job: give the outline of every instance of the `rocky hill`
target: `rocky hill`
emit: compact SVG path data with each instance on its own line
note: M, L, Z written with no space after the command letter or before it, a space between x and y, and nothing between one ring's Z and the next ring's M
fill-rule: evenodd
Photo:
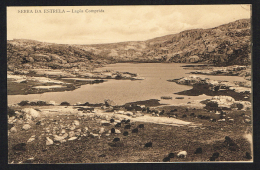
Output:
M45 43L31 40L12 40L7 42L7 52L8 68L11 69L14 67L22 68L31 67L72 68L70 67L85 68L98 67L104 64L119 62L165 62L188 63L208 63L220 66L233 65L251 65L251 24L250 19L242 19L213 28L207 29L199 29L187 30L179 33L156 38L145 41L127 42L91 45L65 45L49 43Z
M49 43L42 42L31 40L20 39L16 39L7 42L7 56L8 70L12 70L15 68L27 69L34 68L47 68L58 69L63 68L67 69L74 68L86 68L91 69L94 67L98 67L102 64L110 63L109 61L102 57L74 46L68 45Z

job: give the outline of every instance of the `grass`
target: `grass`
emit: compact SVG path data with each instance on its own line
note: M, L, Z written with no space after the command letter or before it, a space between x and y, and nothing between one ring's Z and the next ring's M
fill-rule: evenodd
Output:
M185 126L179 127L166 125L162 125L150 123L144 123L144 129L139 129L138 133L131 133L132 129L136 128L140 123L132 123L131 129L126 130L122 127L117 128L123 133L119 134L112 134L109 136L102 135L100 139L88 137L81 137L81 140L69 141L56 145L45 146L45 138L47 134L43 133L45 127L50 126L50 127L59 126L54 123L62 120L63 124L67 124L78 118L80 122L80 128L88 127L92 132L97 133L101 125L90 118L80 119L75 115L54 115L45 118L43 126L34 124L30 130L26 131L18 130L18 133L10 133L8 140L8 156L9 162L17 163L23 161L24 164L29 157L34 157L34 161L29 161L29 163L89 163L112 162L160 162L171 152L175 153L175 157L170 160L172 162L178 162L195 161L200 162L209 161L209 159L214 152L218 152L221 154L215 161L249 161L245 157L246 152L250 152L250 143L242 137L247 129L251 129L253 125L242 122L245 118L240 114L251 115L251 111L228 111L227 116L233 118L235 122L214 122L189 116L190 112L196 115L202 115L214 117L218 119L218 116L203 109L188 109L187 112L185 107L165 106L157 110L165 110L165 113L177 108L178 117L182 117L184 113L188 117L179 119L196 123L203 125L198 127L191 127ZM27 151L16 151L11 148L18 143L25 143L32 135L36 135L36 140L26 145ZM225 135L230 137L239 145L239 150L235 151L231 151L228 146L224 145ZM112 147L109 145L115 137L119 137L124 146ZM177 158L176 153L181 150L186 150L188 154L186 158ZM202 147L202 154L193 154L198 147ZM148 148L144 147L145 143L152 141L153 146ZM104 126L107 131L115 126L114 125ZM129 132L129 136L123 136L124 130ZM16 129L20 129L22 125L18 125ZM45 135L40 136L41 133ZM167 116L166 114L161 116Z

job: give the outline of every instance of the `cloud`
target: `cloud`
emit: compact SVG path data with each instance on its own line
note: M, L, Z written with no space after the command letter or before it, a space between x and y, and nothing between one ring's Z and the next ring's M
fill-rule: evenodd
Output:
M169 5L165 6L96 6L86 7L82 6L78 7L48 7L52 9L63 8L67 10L76 9L103 9L105 13L55 13L41 14L17 13L17 10L25 7L7 7L7 39L20 38L33 39L41 41L64 43L103 43L123 41L133 41L150 39L152 38L169 34L174 34L188 29L205 28L210 28L239 19L250 17L250 5L174 5ZM24 9L42 9L46 7L27 7Z

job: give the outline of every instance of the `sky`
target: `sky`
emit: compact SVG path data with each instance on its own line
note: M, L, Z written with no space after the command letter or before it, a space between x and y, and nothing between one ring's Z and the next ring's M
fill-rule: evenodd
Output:
M178 33L185 30L201 28L211 28L237 20L251 17L251 6L245 4L241 5L183 5L139 6L75 6L71 7L67 6L61 6L51 7L47 6L23 7L7 7L7 40L18 39L29 39L52 43L65 44L94 44L109 43L129 41L142 41L170 34ZM54 13L49 9L56 9L63 13ZM99 10L99 12L92 12L95 10Z

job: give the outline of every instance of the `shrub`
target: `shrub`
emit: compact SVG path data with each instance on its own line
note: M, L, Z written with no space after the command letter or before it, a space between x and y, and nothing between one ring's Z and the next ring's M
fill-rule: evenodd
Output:
M29 101L25 100L27 101L22 101L17 105L24 106L29 105Z
M65 101L66 102L63 102L59 105L64 106L69 106L71 104L69 103Z
M8 107L8 112L7 113L9 117L15 116L15 111L12 109Z

